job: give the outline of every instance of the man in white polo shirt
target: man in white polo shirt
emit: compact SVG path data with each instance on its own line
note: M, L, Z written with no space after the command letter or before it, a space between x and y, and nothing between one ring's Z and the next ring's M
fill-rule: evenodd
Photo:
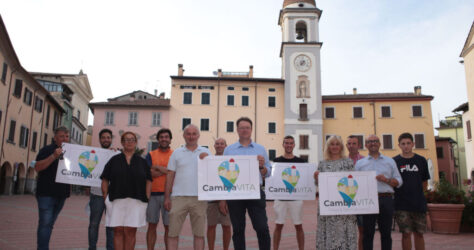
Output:
M185 142L185 146L175 150L169 160L167 169L169 171L166 178L164 207L169 211L169 226L168 245L170 250L178 249L179 235L183 224L189 212L194 240L194 249L204 249L204 236L206 220L207 206L207 201L199 201L198 198L197 172L198 160L199 155L203 153L210 154L210 151L206 148L198 145L198 140L200 136L199 130L194 124L189 124L184 128L183 135Z

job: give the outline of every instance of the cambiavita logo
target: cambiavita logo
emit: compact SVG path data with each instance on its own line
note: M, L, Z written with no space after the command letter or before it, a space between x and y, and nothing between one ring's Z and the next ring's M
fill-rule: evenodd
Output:
M80 154L78 161L81 171L82 175L81 176L85 179L88 177L95 168L98 163L98 155L97 157L95 150L90 150L92 151L86 151Z
M288 190L288 191L290 194L294 191L296 184L297 186L298 181L300 178L300 174L298 170L297 170L295 166L290 167L292 168L287 168L282 171L282 180Z
M358 188L358 184L356 180L354 180L353 175L348 175L350 176L341 178L337 184L337 186L339 193L342 197L348 207L351 207L353 201L357 193Z
M239 167L232 158L228 161L225 161L220 164L218 168L218 174L220 178L229 193L231 191L238 177L240 172Z

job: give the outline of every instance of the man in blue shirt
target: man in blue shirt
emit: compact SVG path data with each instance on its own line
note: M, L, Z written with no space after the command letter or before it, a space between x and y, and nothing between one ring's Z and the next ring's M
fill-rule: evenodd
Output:
M264 250L270 250L271 241L269 232L267 215L266 214L266 201L265 194L261 188L260 193L260 199L256 200L228 200L227 203L233 229L233 238L234 249L238 250L245 249L245 231L246 211L248 211L253 227L257 234L259 249ZM262 145L252 142L251 136L252 134L252 121L246 117L241 117L236 122L239 141L227 147L224 152L224 155L257 155L259 163L260 179L260 185L263 185L263 178L268 177L271 171L271 166L265 149ZM221 212L226 213L224 200L220 205Z
M379 214L373 214L363 215L363 250L373 250L373 240L375 232L375 224L378 220L378 224L381 237L381 242L382 250L388 250L392 249L391 231L394 208L394 202L393 197L394 191L394 187L400 187L403 182L395 162L392 158L382 155L379 151L381 145L379 138L375 135L370 135L366 140L366 147L369 152L368 156L358 161L355 166L356 171L376 171L377 186L379 199Z

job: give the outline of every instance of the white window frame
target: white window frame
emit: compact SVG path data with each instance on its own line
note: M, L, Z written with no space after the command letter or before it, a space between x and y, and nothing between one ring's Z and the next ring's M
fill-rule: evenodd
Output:
M182 126L184 125L184 119L189 119L190 122L188 123L191 124L192 123L192 119L188 117L183 117L182 119L182 123L181 126L183 131L184 129L187 125L186 126Z
M324 119L336 119L336 108L333 106L325 106L324 109ZM332 118L328 118L326 115L326 110L327 108L331 108L333 109L334 117Z
M114 125L114 120L115 112L113 111L106 111L105 114L105 118L104 125ZM110 115L110 116L108 115L109 113Z
M394 138L392 134L382 134L382 149L387 150L393 150L394 148ZM385 148L385 141L384 136L390 136L391 138L391 148Z
M268 96L267 101L267 107L272 108L277 108L277 103L276 96L271 95L273 96ZM274 106L270 106L270 98L273 97L274 99L274 104L275 104Z
M201 118L200 121L200 131L210 131L210 119L208 118ZM207 120L208 124L206 125L208 126L207 130L203 130L202 126L202 122L205 120Z
M355 119L361 119L365 118L364 113L364 107L359 105L357 106L352 106L352 118ZM363 116L359 117L355 117L354 114L354 108L361 108L361 115Z
M152 115L152 126L159 126L157 127L161 126L161 112L153 112Z
M186 105L192 105L193 101L192 102L193 97L193 93L192 92L183 92L183 104ZM191 99L190 103L185 103L185 101L186 97L185 97L187 93L189 93L191 95Z
M423 106L422 104L412 104L411 107L411 117L415 118L419 118L424 117ZM414 116L413 107L416 107L414 106L419 106L421 109L421 115L419 116Z
M324 138L325 139L324 142L325 144L329 138L330 137L336 135L334 134L325 134Z
M226 106L235 106L235 95L226 95ZM233 104L231 105L229 105L229 98L228 100L229 96L232 96L233 98Z
M380 118L393 118L393 113L392 106L390 105L380 105ZM390 111L390 116L388 117L383 117L383 115L382 108L384 107L389 107Z
M241 98L241 106L244 107L249 107L250 105L250 97L247 95L242 95ZM247 105L243 105L243 101L244 97L247 97L248 101L247 99Z
M358 149L361 150L367 149L365 147L365 138L364 134L352 134L350 135L357 136L361 136L362 138L361 144L363 145L361 145L362 147Z
M138 112L136 111L129 111L128 116L128 126L138 126ZM135 124L132 124L132 119L136 120L135 121ZM136 114L136 115L133 119L132 114Z
M211 105L211 93L209 92L201 92L201 105ZM208 94L209 96L209 103L203 103L203 96L204 94Z
M226 131L227 133L231 133L235 132L235 122L233 121L226 121ZM228 123L232 123L233 124L232 127L232 131L228 131Z
M27 148L28 147L29 133L29 128L26 126L22 124L20 127L19 145L19 147L23 148ZM23 138L23 142L22 140Z
M414 149L426 149L426 138L425 133L415 133L413 134L414 142ZM421 148L417 148L416 145L416 135L423 135L423 147Z
M267 133L270 134L276 134L277 129L277 125L276 122L268 122L268 129ZM270 129L270 124L274 124L274 132L271 132Z

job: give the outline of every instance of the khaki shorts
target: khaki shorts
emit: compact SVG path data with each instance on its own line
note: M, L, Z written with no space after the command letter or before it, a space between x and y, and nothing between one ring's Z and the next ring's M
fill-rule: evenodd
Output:
M169 213L169 237L178 237L187 216L189 213L193 235L199 237L204 237L206 219L207 201L199 201L197 196L176 196L171 198L171 209Z
M398 210L400 211L395 211L395 219L399 227L400 232L403 233L412 233L410 232L425 233L426 231L426 213L416 212L406 211Z
M289 216L291 219L294 225L301 225L302 223L302 214L303 202L302 200L288 201L275 200L274 203L274 209L276 217L275 222L277 224L285 224L286 216L287 216L287 212L289 212Z
M219 203L217 202L211 202L213 203L208 203L207 212L207 222L208 226L213 226L219 224L223 225L224 226L230 226L231 224L230 218L229 214L225 215L222 214L219 210Z

